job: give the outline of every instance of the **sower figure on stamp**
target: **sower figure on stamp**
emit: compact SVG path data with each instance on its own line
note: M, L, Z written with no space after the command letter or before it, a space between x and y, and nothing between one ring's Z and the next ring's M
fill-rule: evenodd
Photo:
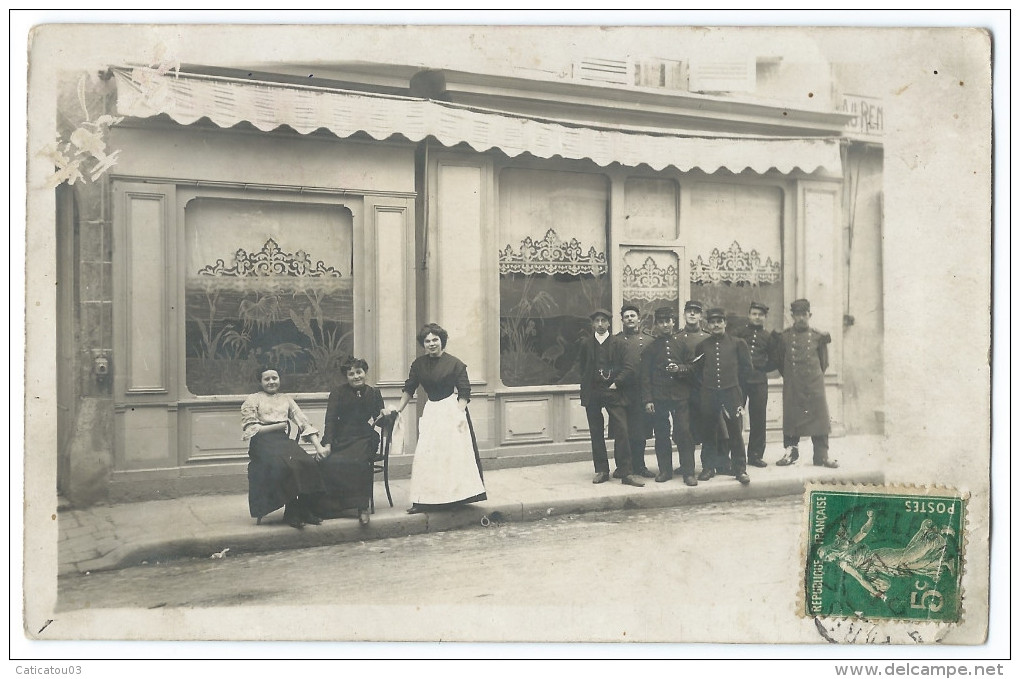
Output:
M783 378L783 428L785 455L776 464L780 466L789 466L799 459L798 443L802 436L810 436L813 444L813 464L835 469L839 463L828 458L828 438L831 428L825 394L824 373L828 365L828 346L832 337L808 326L811 315L809 300L799 299L790 304L794 325L778 335L774 347L776 365Z
M595 470L594 483L604 483L610 479L609 463L605 439L603 409L609 414L610 427L614 435L614 455L618 474L624 484L640 487L644 485L640 478L632 474L632 459L628 438L627 415L627 402L623 392L625 387L637 380L636 367L630 362L630 354L624 345L609 333L611 315L606 309L596 309L591 315L593 333L582 341L578 354L581 404L585 409L590 432L593 462Z
M768 393L768 380L767 373L776 369L773 362L775 335L766 331L763 326L769 310L768 306L758 301L750 303L747 325L733 334L747 342L751 357L752 369L747 381L745 392L749 421L749 433L747 447L748 464L757 467L766 467L768 463L763 460L766 443L766 413Z
M710 337L697 345L696 354L703 357L696 362L696 371L701 387L701 409L704 437L703 459L715 460L713 466L704 466L698 480L708 480L714 477L718 470L729 468L739 482L746 485L751 481L746 472L747 462L742 430L742 415L744 399L743 387L751 369L750 353L745 342L726 333L726 318L724 309L712 308L707 314Z
M673 477L670 419L672 419L672 441L676 443L680 460L680 473L688 486L696 486L698 482L695 475L694 443L689 429L691 381L693 351L675 333L675 310L671 307L656 308L654 316L658 336L644 352L640 369L641 375L642 399L646 412L650 415L653 426L658 473L655 477L655 482L665 482Z
M699 343L710 336L701 326L703 310L703 304L696 300L688 300L684 308L684 328L677 333L677 338L687 346L696 360L698 355L695 351ZM687 379L690 388L689 407L690 418L689 422L692 439L695 446L703 443L699 401L700 389L692 373ZM706 459L706 452L703 445L701 455L702 468L714 466L714 461ZM675 468L673 474L684 474L683 468Z
M632 459L632 474L646 478L652 478L656 475L648 470L645 461L645 446L651 430L651 422L646 413L641 395L640 379L621 387L627 402L627 412L629 439ZM640 309L632 304L625 304L621 309L621 318L623 329L615 336L630 353L630 359L636 370L640 365L644 352L656 338L640 328ZM617 478L622 478L622 473L618 470L613 474Z

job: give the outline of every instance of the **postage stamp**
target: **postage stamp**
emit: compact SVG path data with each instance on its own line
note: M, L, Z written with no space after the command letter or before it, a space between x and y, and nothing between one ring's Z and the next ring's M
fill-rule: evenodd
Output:
M809 485L806 492L806 523L805 558L802 585L803 615L816 618L835 617L952 623L962 620L962 572L964 565L966 495L947 488L895 486Z

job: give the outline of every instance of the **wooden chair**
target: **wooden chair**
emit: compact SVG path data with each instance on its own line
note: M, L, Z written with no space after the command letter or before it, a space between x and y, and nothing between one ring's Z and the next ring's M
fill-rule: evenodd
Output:
M388 416L380 419L376 424L380 431L380 441L378 450L373 460L373 476L382 472L385 491L390 508L394 506L389 485L389 459L392 441L392 436L395 419ZM374 491L375 484L373 482L370 504L371 513L375 514Z

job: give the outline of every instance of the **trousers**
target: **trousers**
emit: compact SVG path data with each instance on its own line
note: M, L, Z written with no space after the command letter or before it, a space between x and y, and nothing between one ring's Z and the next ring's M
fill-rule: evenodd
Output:
M752 460L763 460L766 443L766 412L768 392L768 386L767 382L756 384L750 384L746 385L747 408L749 423L749 431L747 447L747 459Z
M590 405L585 407L590 435L594 468L597 473L610 471L605 436L605 420L603 414L603 409L608 413L610 425L614 438L614 458L618 471L625 476L630 475L633 471L633 462L630 446L626 407L622 405Z
M747 459L742 430L742 417L736 413L737 406L741 405L740 389L736 387L729 389L701 389L701 418L703 438L702 462L704 468L725 469L729 466L734 474L746 473ZM727 438L722 439L721 434L724 427Z
M680 472L683 476L690 476L695 474L694 441L690 429L690 402L686 400L662 400L654 401L654 412L651 416L654 434L656 459L659 473L672 477L672 444L675 443L679 454ZM669 424L672 419L672 432Z

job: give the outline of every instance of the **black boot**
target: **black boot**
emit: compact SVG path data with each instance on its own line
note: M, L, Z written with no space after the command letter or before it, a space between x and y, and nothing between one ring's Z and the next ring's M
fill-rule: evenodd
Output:
M284 523L294 528L301 529L304 527L304 523L302 519L300 504L298 500L295 500L285 505L285 510L283 519Z

